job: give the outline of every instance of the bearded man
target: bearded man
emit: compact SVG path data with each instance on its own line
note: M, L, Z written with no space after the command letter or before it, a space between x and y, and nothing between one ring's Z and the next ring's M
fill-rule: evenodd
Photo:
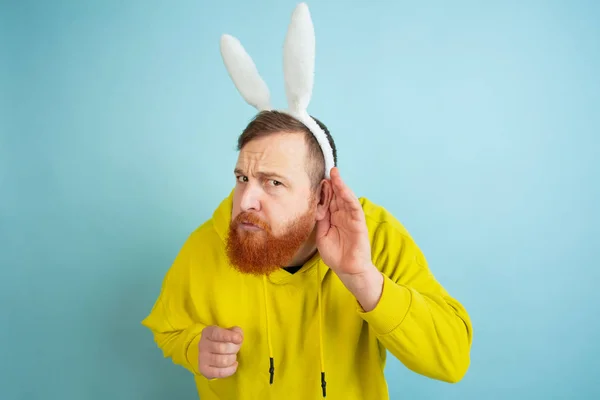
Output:
M332 168L328 179L321 145L307 126L288 114L276 111L260 111L238 139L239 156L234 170L235 187L214 212L213 216L190 235L166 276L159 296L150 314L143 322L152 332L164 355L192 372L201 400L232 399L315 399L326 396L334 400L389 399L384 372L386 353L391 353L412 371L437 380L455 382L461 380L469 367L472 329L469 317L463 306L438 283L429 269L425 258L405 228L387 210L363 197L358 198L343 181L337 167ZM327 127L315 119L327 138L337 166L337 150Z
M472 327L466 309L435 280L423 255L405 228L387 210L363 197L357 198L341 177L337 167L337 149L328 128L307 113L312 94L316 38L307 4L301 3L295 8L284 44L284 70L288 108L285 112L275 111L270 103L270 93L252 60L236 38L223 34L220 49L229 74L242 97L259 112L238 138L239 156L234 170L235 186L209 219L190 235L165 277L159 297L143 324L150 329L165 356L192 372L201 400L232 399L314 399L327 396L335 400L389 399L384 367L388 351L414 372L445 382L459 382L469 368Z

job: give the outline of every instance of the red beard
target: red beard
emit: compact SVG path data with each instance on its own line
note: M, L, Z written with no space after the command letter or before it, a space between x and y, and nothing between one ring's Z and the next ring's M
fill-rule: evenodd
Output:
M226 249L231 265L240 272L256 275L267 275L288 264L300 248L309 237L314 227L314 214L310 211L298 218L288 226L285 233L281 236L274 236L269 225L264 222L254 214L242 212L231 222L228 235ZM241 223L250 223L261 228L261 231L242 231L238 228Z

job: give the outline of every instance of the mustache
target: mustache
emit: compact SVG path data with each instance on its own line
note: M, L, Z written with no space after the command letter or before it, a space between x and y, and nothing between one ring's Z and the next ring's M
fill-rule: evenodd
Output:
M233 222L235 226L244 223L251 224L256 226L270 233L270 225L261 219L255 214L246 212L242 212L237 216Z

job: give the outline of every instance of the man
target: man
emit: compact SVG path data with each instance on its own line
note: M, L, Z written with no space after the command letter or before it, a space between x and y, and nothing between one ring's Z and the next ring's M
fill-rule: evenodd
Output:
M386 210L364 198L356 198L335 167L327 180L322 149L315 136L303 123L283 112L262 111L251 121L238 140L239 156L234 170L236 182L233 191L218 207L211 218L190 235L165 278L159 298L145 322L165 356L192 372L201 399L316 399L323 395L333 399L389 399L383 370L387 351L416 373L447 382L458 382L468 370L472 335L471 322L463 306L446 292L429 270L424 256L402 225ZM335 144L325 125L315 120L324 132L337 160Z
M337 150L327 127L309 115L306 110L311 98L314 68L314 31L307 6L303 3L295 9L284 45L284 71L289 110L282 112L271 109L268 90L251 59L237 39L224 34L220 48L228 71L242 97L259 111L238 139L239 158L234 169L236 186L205 223L190 235L165 277L159 297L143 324L151 330L163 354L192 372L201 399L315 399L321 396L342 400L389 398L383 371L388 350L412 371L441 381L458 382L469 367L472 335L471 321L462 305L448 294L430 272L423 254L400 223L388 211L364 198L357 198L343 181L337 168Z

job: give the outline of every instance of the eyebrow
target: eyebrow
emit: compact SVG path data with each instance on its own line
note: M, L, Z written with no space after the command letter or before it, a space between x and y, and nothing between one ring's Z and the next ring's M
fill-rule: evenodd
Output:
M286 177L280 174L274 172L266 171L261 171L256 173L257 176L263 177L276 178L277 180L288 181L290 180ZM246 173L241 169L237 167L234 171L234 173L240 175L244 175L245 177Z

